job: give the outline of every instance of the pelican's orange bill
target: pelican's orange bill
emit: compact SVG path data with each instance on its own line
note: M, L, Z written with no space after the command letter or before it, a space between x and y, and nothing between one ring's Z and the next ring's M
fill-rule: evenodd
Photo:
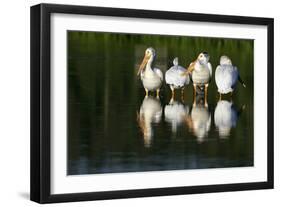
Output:
M142 70L146 67L145 66L147 63L150 57L150 55L146 54L145 55L141 64L138 71L137 75L138 75L142 72L140 71L144 71Z

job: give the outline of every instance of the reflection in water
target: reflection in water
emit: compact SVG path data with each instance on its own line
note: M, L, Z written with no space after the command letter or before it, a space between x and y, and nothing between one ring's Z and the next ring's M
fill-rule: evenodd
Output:
M218 102L216 108L215 107L214 118L215 126L216 126L219 132L219 136L222 138L228 138L230 134L231 128L235 128L238 117L242 111L245 107L244 105L239 111L237 111L232 102L226 100L222 100Z
M211 123L211 113L209 112L208 105L205 101L206 101L204 96L197 96L197 97L194 104L193 105L191 112L186 121L187 124L189 128L197 138L197 140L199 143L203 142L205 137L207 137L208 133L210 129Z
M189 106L183 104L177 101L175 101L172 97L170 101L165 107L164 113L165 117L165 121L166 121L171 124L173 134L174 133L178 132L177 131L178 126L183 123L183 122L188 115L189 113Z
M144 142L145 147L150 147L153 136L153 128L152 123L158 123L161 121L162 113L162 107L159 98L155 98L151 96L146 96L143 101L141 106L140 109L139 113L137 113L137 120L143 134Z

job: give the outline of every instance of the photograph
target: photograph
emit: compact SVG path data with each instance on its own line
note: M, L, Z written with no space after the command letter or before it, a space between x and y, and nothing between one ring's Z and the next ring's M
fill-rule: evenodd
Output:
M125 8L54 4L38 4L31 7L31 29L30 33L31 45L31 79L30 194L30 200L40 203L50 203L162 196L270 189L274 187L274 19L248 15L242 16L228 15L224 13L213 14Z
M67 175L82 175L116 173L129 173L155 171L188 170L226 168L254 167L254 40L250 39L152 34L121 33L93 31L67 30L67 51Z

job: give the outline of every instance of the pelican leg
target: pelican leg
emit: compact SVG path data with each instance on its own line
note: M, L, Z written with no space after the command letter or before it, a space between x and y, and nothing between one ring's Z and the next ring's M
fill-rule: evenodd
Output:
M207 97L208 93L207 95L208 91L208 85L210 84L205 84L204 93L204 104L206 108L208 105L207 101Z
M222 94L220 93L219 93L219 100L220 102L222 98Z
M157 92L157 98L159 98L160 89L157 89L156 94Z
M171 88L172 95L171 99L174 99L174 88L171 84L170 86L170 90Z
M146 96L144 97L148 97L149 94L148 91L149 93L148 89L145 88Z
M172 97L169 102L169 104L173 104L174 100L174 98Z
M193 84L193 89L194 87L193 94L193 106L196 106L196 91L197 85L195 84Z
M184 86L181 90L181 99L183 103L184 101Z
M139 121L140 120L140 116L139 111L136 111L136 120Z

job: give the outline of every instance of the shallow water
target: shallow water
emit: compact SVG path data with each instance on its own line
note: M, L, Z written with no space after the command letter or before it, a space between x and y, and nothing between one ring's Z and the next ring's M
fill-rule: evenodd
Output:
M134 35L68 31L68 161L68 175L144 171L190 169L253 166L253 40L243 40L147 35ZM172 61L175 56L179 57L179 64L185 67L196 58L200 52L207 51L210 55L210 61L213 66L213 75L221 55L226 54L231 58L234 65L238 66L242 78L248 87L244 89L239 82L232 99L228 94L219 102L214 76L210 84L206 106L199 94L194 106L193 93L191 84L186 87L182 100L180 91L176 91L175 101L170 101L171 95L169 87L164 84L161 89L160 98L156 98L153 92L147 99L139 77L136 74L143 57L145 49L150 46L155 47L157 54L155 66L164 72L172 66Z

